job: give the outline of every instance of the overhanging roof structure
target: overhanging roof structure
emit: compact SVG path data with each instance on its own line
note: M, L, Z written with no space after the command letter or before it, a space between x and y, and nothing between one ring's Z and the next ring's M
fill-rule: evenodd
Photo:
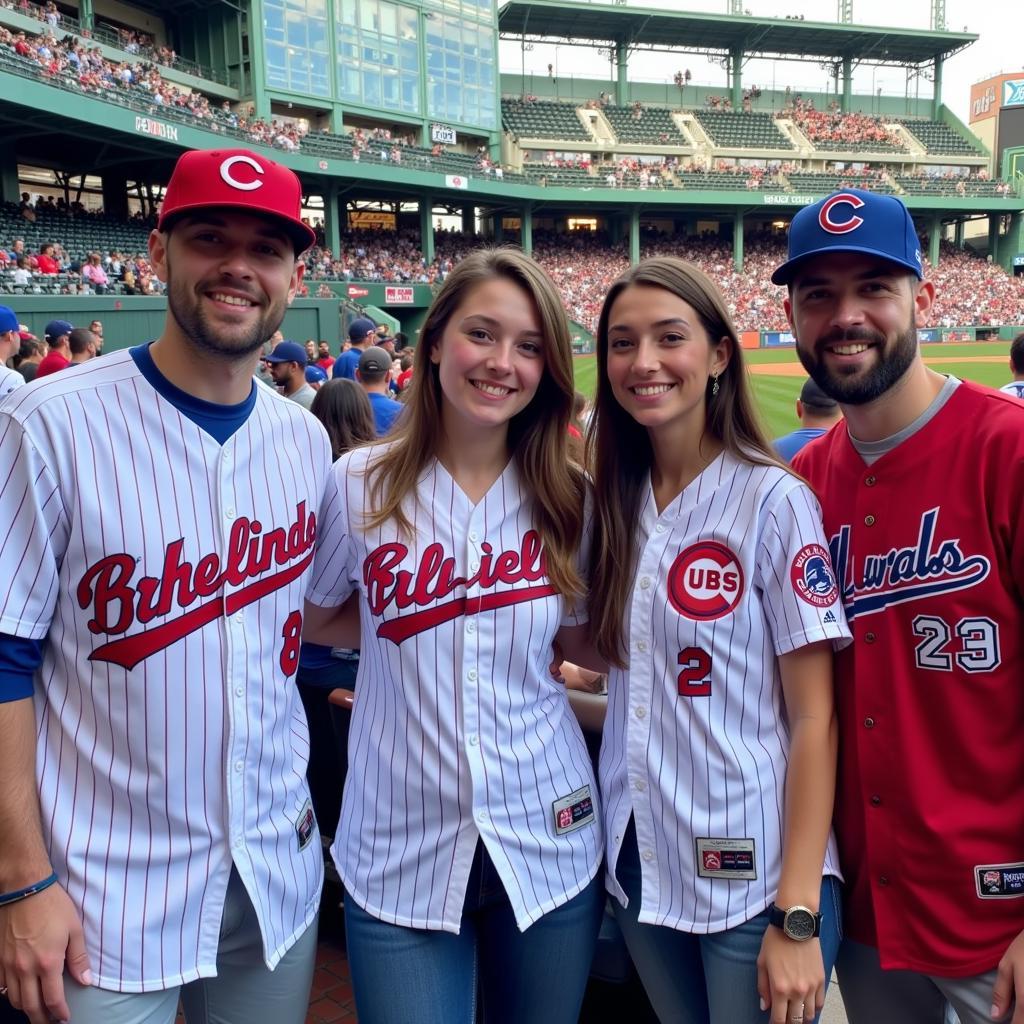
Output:
M693 52L727 53L738 50L747 56L814 60L841 59L916 66L946 59L978 40L977 34L858 25L775 18L728 15L560 0L511 0L499 9L499 29L503 36L581 43L624 43L631 47L676 48Z

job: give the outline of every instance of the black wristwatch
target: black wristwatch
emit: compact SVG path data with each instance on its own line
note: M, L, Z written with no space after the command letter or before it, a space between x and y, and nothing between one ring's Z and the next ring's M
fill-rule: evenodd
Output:
M786 936L795 941L802 942L819 936L821 927L821 914L813 912L807 907L796 905L785 911L773 903L769 909L769 923L783 931Z

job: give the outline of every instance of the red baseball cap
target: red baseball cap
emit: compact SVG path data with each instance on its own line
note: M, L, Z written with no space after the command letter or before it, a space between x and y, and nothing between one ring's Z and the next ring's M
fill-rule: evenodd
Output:
M316 242L315 232L300 219L302 191L299 179L291 170L264 156L243 149L189 150L179 158L166 189L158 224L158 230L164 230L181 214L203 208L234 208L269 215L281 220L292 238L297 253L303 252Z

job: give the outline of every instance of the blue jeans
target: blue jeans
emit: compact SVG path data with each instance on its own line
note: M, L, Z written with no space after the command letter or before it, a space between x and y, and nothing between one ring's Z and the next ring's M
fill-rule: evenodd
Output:
M367 914L348 896L345 902L346 940L359 1024L474 1024L478 994L486 1024L575 1024L581 1008L605 898L600 874L578 895L520 932L503 886L483 846L479 842L467 889L460 934L392 925Z
M736 927L714 934L695 934L638 922L641 898L641 871L634 825L631 819L619 856L616 874L630 904L624 909L614 897L611 901L630 953L655 1012L661 1021L683 1024L767 1024L771 1018L770 1011L760 1012L756 963L768 920L767 910ZM827 875L822 882L820 905L822 918L820 942L827 986L841 941L841 896L839 880Z

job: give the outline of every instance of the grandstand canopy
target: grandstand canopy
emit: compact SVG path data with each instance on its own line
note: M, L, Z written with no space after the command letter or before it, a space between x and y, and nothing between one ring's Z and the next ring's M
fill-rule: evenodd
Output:
M512 0L499 9L499 27L502 35L598 42L622 42L633 45L722 52L737 50L752 56L817 59L850 57L855 60L912 65L920 65L947 58L979 39L976 34L808 21L666 10L642 7L574 2L567 0Z

